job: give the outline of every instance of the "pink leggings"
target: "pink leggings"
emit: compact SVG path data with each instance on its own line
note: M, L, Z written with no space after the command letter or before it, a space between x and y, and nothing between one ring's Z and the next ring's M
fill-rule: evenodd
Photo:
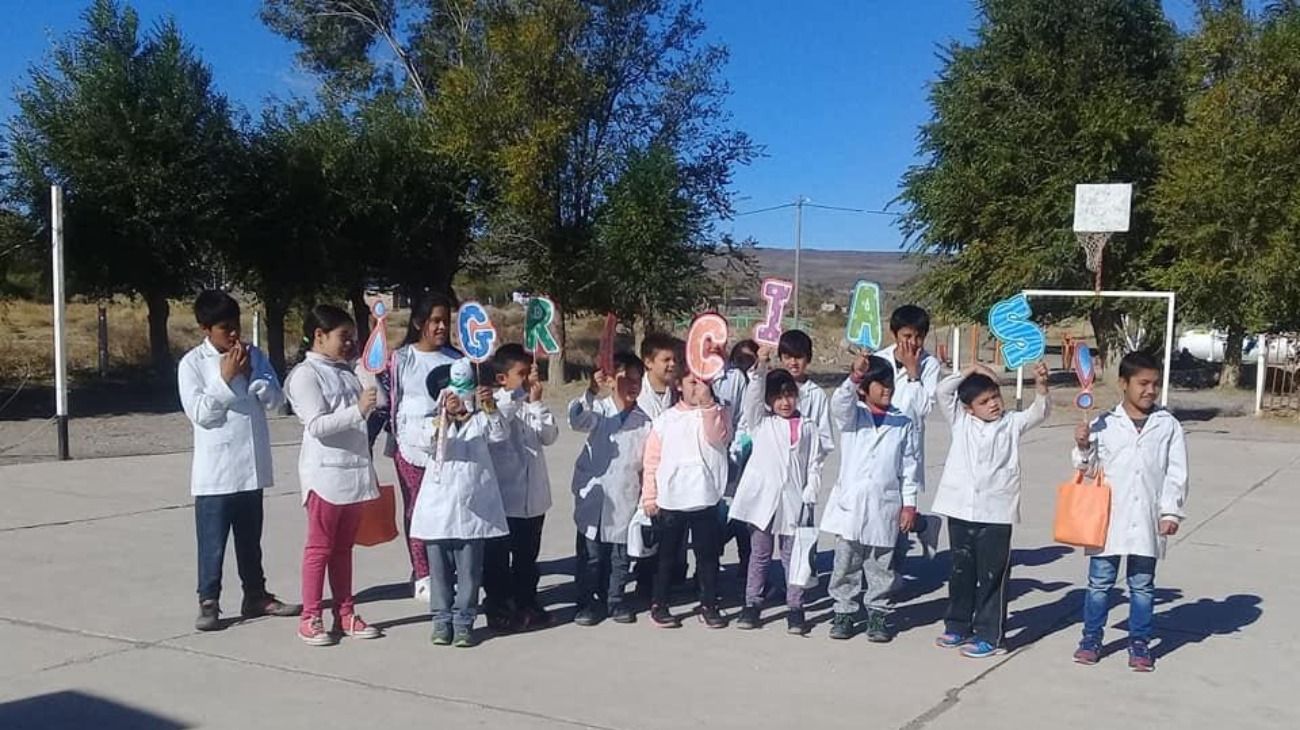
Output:
M405 460L399 452L395 452L393 458L403 499L404 515L404 535L407 539L411 568L416 580L427 578L430 573L428 558L424 541L410 538L410 526L413 512L426 468L414 465Z
M327 567L335 615L347 616L354 612L354 601L352 589L353 549L362 513L362 504L333 505L313 491L308 494L306 505L307 517L307 533L302 566L302 578L303 618L321 617L321 603Z

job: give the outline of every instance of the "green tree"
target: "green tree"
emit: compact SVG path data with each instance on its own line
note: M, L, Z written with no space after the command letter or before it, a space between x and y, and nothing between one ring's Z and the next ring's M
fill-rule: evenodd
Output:
M1156 209L1170 265L1157 272L1155 280L1178 291L1184 317L1227 331L1227 350L1220 385L1225 388L1237 387L1242 355L1242 338L1250 332L1293 328L1300 324L1300 285L1294 273L1300 269L1300 104L1300 10L1295 3L1276 3L1263 16L1253 17L1239 0L1200 3L1199 27L1185 42L1185 76L1188 92L1186 123L1169 129L1162 139L1164 170L1155 192Z
M19 112L13 123L10 144L20 191L29 212L48 224L50 183L65 186L66 263L72 290L95 295L139 294L148 306L152 361L159 370L171 369L167 334L168 298L189 294L198 284L211 281L216 267L216 247L230 236L225 217L229 170L238 145L225 98L213 89L210 72L169 19L159 23L141 36L137 13L110 0L95 0L84 15L84 26L59 44L48 64L31 68L27 84L17 95Z
M900 224L912 252L934 257L914 289L941 314L982 322L991 304L1025 287L1090 289L1093 282L1071 230L1074 184L1094 182L1132 182L1136 193L1130 232L1116 236L1106 248L1104 269L1107 288L1144 288L1158 262L1153 255L1155 233L1149 195L1160 168L1153 139L1159 130L1179 118L1181 98L1174 31L1157 0L983 0L973 45L951 44L943 51L943 69L929 91L933 118L919 129L919 150L925 160L905 173L899 200L907 207ZM1103 349L1112 342L1117 313L1098 302L1077 302L1052 308L1044 301L1042 315L1089 314Z

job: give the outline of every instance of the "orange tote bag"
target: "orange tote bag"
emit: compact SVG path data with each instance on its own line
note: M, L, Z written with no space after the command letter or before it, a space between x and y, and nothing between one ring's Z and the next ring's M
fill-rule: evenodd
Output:
M1111 501L1111 489L1105 481L1103 472L1099 467L1091 483L1085 482L1085 473L1079 470L1073 479L1059 485L1054 524L1054 540L1060 543L1087 548L1104 548L1108 530Z
M374 546L394 540L398 535L395 517L395 490L393 485L379 485L379 498L362 503L363 507L361 520L356 537L355 544L363 546Z

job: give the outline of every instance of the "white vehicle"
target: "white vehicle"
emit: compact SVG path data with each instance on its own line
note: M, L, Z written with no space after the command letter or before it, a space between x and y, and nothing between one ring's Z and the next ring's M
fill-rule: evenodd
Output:
M1223 361L1227 345L1227 334L1219 330L1199 329L1191 329L1182 333L1177 340L1176 350L1201 360L1218 363ZM1267 362L1280 364L1297 359L1299 340L1296 336L1277 335L1267 337ZM1248 362L1256 359L1259 336L1249 336L1242 339L1242 360Z

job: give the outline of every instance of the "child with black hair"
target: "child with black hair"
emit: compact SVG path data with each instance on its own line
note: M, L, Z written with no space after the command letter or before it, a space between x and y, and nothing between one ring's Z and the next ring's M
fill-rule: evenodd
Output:
M945 631L935 642L942 648L959 648L964 656L981 659L1001 653L1007 606L1006 590L1009 582L1011 529L1019 520L1020 491L1020 446L1025 432L1045 421L1050 413L1048 370L1041 361L1035 367L1037 397L1027 411L1005 411L996 372L978 363L939 382L937 403L952 428L951 445L932 510L947 517L952 564L949 582L949 604L945 619Z
M1162 365L1147 352L1134 352L1124 356L1119 365L1119 383L1124 393L1121 404L1076 429L1072 459L1076 469L1101 469L1111 488L1110 520L1104 547L1089 550L1088 589L1084 600L1083 635L1073 660L1089 666L1100 661L1111 591L1117 579L1121 560L1125 560L1129 593L1129 666L1135 671L1152 672L1155 663L1148 644L1151 637L1156 560L1164 558L1167 538L1177 533L1184 517L1188 488L1188 465L1185 434L1177 418L1157 404L1162 386Z
M219 604L226 543L233 530L238 570L243 587L242 616L297 616L301 607L283 603L266 590L262 560L263 490L273 484L272 454L266 413L279 407L285 402L278 378L261 349L241 341L240 305L225 292L210 290L200 293L194 303L194 316L206 339L183 356L176 371L182 408L193 425L194 449L191 472L191 491L194 501L197 559L199 613L195 626L200 632L220 629Z
M430 372L425 386L438 405L439 414L433 426L430 442L432 453L412 516L410 535L425 542L430 570L430 605L433 623L432 644L473 647L473 628L477 615L479 589L482 583L487 539L509 536L509 527L490 451L490 444L507 442L510 434L489 388L476 385L474 366L466 359L459 359L451 364L438 366Z
M878 357L860 354L854 362L849 376L831 397L830 411L841 433L842 448L840 477L827 501L820 529L836 536L833 570L828 590L835 603L830 638L843 640L853 637L859 596L867 610L867 638L873 642L888 642L893 638L886 619L892 609L888 599L894 579L892 557L899 533L909 531L915 518L917 494L922 490L923 476L919 469L917 436L913 419L893 406L894 364Z
M789 372L799 386L800 394L798 407L801 414L816 425L821 442L821 458L812 468L820 472L824 459L835 449L835 438L830 410L830 401L823 389L811 380L809 370L813 355L813 344L809 334L797 329L783 332L779 339L778 352L783 368Z
M304 318L304 339L311 343L302 360L285 379L288 398L304 428L298 466L302 499L308 518L302 565L303 610L298 633L300 640L315 647L335 644L339 636L363 639L379 638L379 629L368 625L356 612L352 587L353 549L365 502L379 498L368 438L367 419L376 407L378 395L375 388L363 388L353 368L357 351L355 323L345 311L332 305L317 305ZM326 633L322 616L322 594L327 571L331 590L334 619L333 631Z
M552 505L548 472L543 449L555 443L559 430L552 412L543 400L543 389L534 357L517 342L500 346L493 355L492 364L496 386L495 401L508 433L507 440L489 446L509 526L509 536L487 542L484 581L484 609L490 628L526 630L548 626L551 618L537 601L537 587L540 576L537 565L545 515Z
M631 353L614 354L614 373L594 372L587 390L568 405L568 420L572 430L589 435L575 463L572 484L575 523L580 543L575 574L578 597L575 624L594 627L607 615L617 623L634 623L635 614L624 597L631 564L627 544L629 527L640 503L644 450L652 421L637 405L646 370L640 359Z
M732 428L732 435L728 450L729 462L727 486L724 495L724 505L726 521L720 550L725 551L727 544L734 539L737 545L738 571L741 576L746 576L751 552L749 525L730 516L730 506L752 449L752 440L748 432L744 414L743 401L746 389L750 383L750 372L758 359L759 346L753 339L744 339L736 343L732 348L723 374L711 383L716 400L729 412ZM745 590L745 580L740 587L742 598Z
M645 413L652 419L674 406L679 401L679 359L680 339L665 333L652 332L645 335L640 348L640 357L646 369L638 404Z
M799 387L790 373L783 369L768 370L770 348L763 348L759 353L744 396L744 420L751 433L754 445L752 461L740 479L730 511L732 520L746 524L750 531L751 552L747 570L744 604L736 626L742 629L758 629L769 567L775 550L789 575L794 537L802 512L813 509L820 483L820 473L810 467L819 462L820 440L816 425L804 418L798 409ZM787 633L802 635L806 630L803 602L803 587L786 584Z
M398 445L392 454L403 500L403 523L410 560L414 599L426 605L429 600L429 569L425 544L410 535L411 520L425 471L432 457L433 425L438 414L438 402L428 391L426 384L429 374L436 367L449 364L462 357L461 353L450 346L450 321L453 308L450 298L438 293L428 293L417 300L412 308L407 334L403 342L390 358L386 378L388 387L387 402L391 415L390 430Z

